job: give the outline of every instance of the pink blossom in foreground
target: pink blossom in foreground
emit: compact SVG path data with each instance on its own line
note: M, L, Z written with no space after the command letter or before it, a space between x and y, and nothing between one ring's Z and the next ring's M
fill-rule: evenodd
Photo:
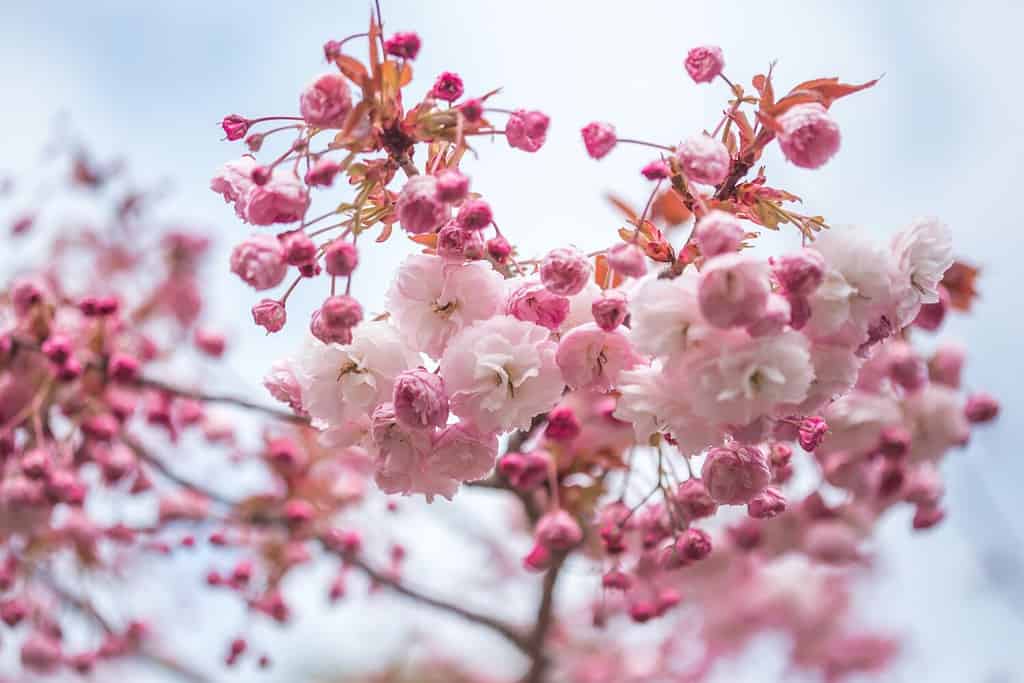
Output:
M724 66L724 59L722 51L718 46L710 45L692 48L687 54L684 66L687 72L695 83L706 83L715 79L721 72Z
M780 146L786 158L795 165L804 168L813 169L821 167L838 151L840 143L840 132L837 125L822 105L817 103L802 103L792 107L777 120L781 130L778 135Z

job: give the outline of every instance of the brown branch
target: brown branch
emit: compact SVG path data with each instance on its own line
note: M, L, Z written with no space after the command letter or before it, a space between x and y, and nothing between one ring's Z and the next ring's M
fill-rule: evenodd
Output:
M135 381L136 386L153 389L180 397L208 403L222 403L260 412L280 420L303 425L309 425L309 418L290 412L230 395L210 394L195 390L178 387L162 381L150 378L140 378Z
M220 504L231 507L237 505L236 501L180 476L172 470L160 459L151 453L143 444L127 434L122 434L121 441L133 451L138 459L151 467L165 478L181 487L192 491Z
M42 583L59 598L61 602L92 620L107 634L114 634L115 630L111 623L90 600L73 593L59 584L56 580L45 571L37 568L32 577ZM174 674L191 683L210 683L210 679L198 672L191 669L169 657L151 650L140 648L134 655L162 669Z
M451 613L467 621L486 627L502 636L517 648L529 656L533 654L527 637L512 626L496 618L470 610L457 604L428 595L376 569L359 557L347 554L343 556L346 562L362 571L374 582L388 587L392 590L421 604Z
M528 638L529 652L531 663L526 675L522 678L522 683L543 683L551 662L545 650L545 642L554 620L554 612L555 592L558 580L567 555L563 553L555 557L552 565L547 571L544 577L541 597L534 626Z

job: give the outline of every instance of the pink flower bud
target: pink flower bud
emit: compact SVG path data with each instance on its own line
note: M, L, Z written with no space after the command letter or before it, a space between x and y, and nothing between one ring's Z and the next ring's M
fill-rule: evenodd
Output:
M896 343L889 346L888 353L888 374L892 381L906 391L911 393L920 390L928 383L928 370L924 361L907 343Z
M541 112L535 111L518 110L509 117L506 126L506 137L510 146L531 153L538 151L545 143L547 130L550 123L549 117Z
M73 352L73 345L71 340L65 335L57 333L51 336L42 344L41 350L46 357L52 362L57 365L61 365L69 359Z
M81 376L83 369L81 363L74 357L70 357L61 365L57 369L57 379L62 382L67 383L73 382Z
M726 254L709 260L701 273L698 289L698 299L701 312L709 323L720 328L749 325L757 322L765 313L770 292L767 264L744 254Z
M564 442L573 441L581 432L581 424L574 410L569 405L562 405L554 408L548 413L547 424L545 431L545 437L554 441Z
M279 239L285 254L285 260L289 265L300 266L316 261L317 247L310 237L303 230L295 230L279 234Z
M772 271L779 284L788 295L806 297L813 293L823 282L826 268L824 258L817 250L805 248L797 252L785 255L771 259Z
M537 543L553 551L565 551L577 545L583 539L583 533L578 523L574 517L563 509L557 509L543 515L537 524L535 535Z
M454 221L450 221L438 232L436 249L438 255L448 261L460 262L483 253L483 240L479 231L472 231L464 229Z
M613 126L609 124L600 122L592 122L583 127L581 132L587 152L593 159L600 159L607 155L613 149L617 142L617 138L615 130Z
M602 586L607 589L613 590L626 591L632 586L633 581L630 575L618 569L612 569L605 573L602 578Z
M637 623L645 623L653 618L657 615L657 607L652 603L645 600L640 600L631 604L628 610L630 618Z
M923 530L931 528L939 524L945 518L945 511L937 505L921 505L916 508L912 523L914 530Z
M331 159L323 158L318 161L306 172L305 181L309 186L331 186L341 167L337 161Z
M194 333L194 341L198 349L205 354L214 357L219 357L223 355L226 347L226 339L222 333L203 327L197 327Z
M16 315L20 318L27 316L36 305L44 301L46 297L46 289L42 283L31 277L27 277L15 281L10 290L11 301Z
M408 180L402 190L398 199L396 208L401 227L411 234L420 234L435 231L447 221L450 215L449 207L438 197L436 177L427 175L417 175Z
M716 209L709 212L698 221L695 227L695 240L702 256L709 258L719 255L737 251L741 245L745 232L738 218L733 214Z
M718 504L712 499L705 486L703 479L691 478L682 483L676 490L674 497L674 502L682 512L688 520L704 518L714 515L718 509Z
M769 487L763 490L747 503L748 516L757 519L769 519L777 516L785 511L787 503L785 496L777 489Z
M730 171L731 161L729 153L725 146L718 140L702 133L686 139L678 146L677 157L682 171L688 180L705 185L718 185L726 179Z
M712 543L710 535L703 530L691 527L682 533L676 540L676 546L677 550L686 560L693 561L698 561L707 557L712 552Z
M665 161L659 159L651 162L644 166L641 172L643 176L649 180L661 180L669 177L671 173L671 169Z
M965 350L961 346L953 344L944 344L937 349L928 364L930 379L934 382L956 389L960 387L961 381L961 373L965 358Z
M315 511L312 505L308 501L300 499L292 499L287 501L283 509L283 515L285 520L288 524L297 526L307 523L313 519Z
M824 106L819 103L796 104L779 117L777 121L782 130L778 135L779 143L784 155L790 162L799 167L813 169L821 167L838 151L840 144L840 132L838 126L830 116Z
M464 92L464 87L463 82L460 76L451 72L443 72L436 80L429 94L436 99L442 100L448 102L452 102L460 98Z
M288 266L285 260L285 252L279 241L268 235L253 235L234 247L231 256L231 271L256 290L264 290L272 288L281 283L286 276Z
M504 263L511 253L511 246L503 236L499 235L486 241L486 251L490 257L499 263Z
M260 150L265 139L265 135L261 133L251 133L245 140L245 144L249 151L254 153L260 151Z
M757 446L739 445L728 447L717 447L710 450L702 467L701 476L711 497L720 504L743 504L748 502L768 485L772 476L764 454Z
M974 423L981 423L988 422L996 418L999 414L1000 406L997 400L989 394L984 392L979 392L973 394L968 397L964 413L969 422Z
M268 333L277 332L284 328L287 318L285 306L279 301L271 299L263 299L252 307L252 314L255 324L266 329Z
M0 604L0 618L7 626L12 628L18 625L29 613L29 606L24 600L17 598L5 600Z
M805 418L801 421L799 429L799 442L802 448L808 452L814 452L828 433L828 426L824 419L820 417L815 416Z
M526 570L534 572L544 572L551 564L551 552L546 546L538 542L534 544L530 551L523 560L523 565Z
M437 195L440 200L449 203L461 201L468 195L470 181L468 177L456 169L446 169L437 174Z
M57 639L50 635L41 631L34 631L22 643L20 651L20 663L26 670L41 674L52 673L58 669L62 660L62 655L60 643Z
M338 295L327 298L319 310L324 324L332 330L347 329L353 328L361 322L363 317L362 307L356 299L347 295Z
M238 114L227 115L222 121L221 125L228 140L233 141L239 140L245 136L248 130L250 123L248 119Z
M272 177L272 170L265 166L256 166L251 169L250 177L253 183L258 186L264 186L269 183Z
M689 50L684 65L687 72L695 83L706 83L712 81L721 73L724 66L724 59L722 51L718 46L709 45L696 47Z
M459 226L464 229L473 231L482 230L492 223L493 217L492 210L487 202L479 199L473 199L465 201L458 213L456 220Z
M478 99L470 99L460 104L457 108L462 114L466 122L473 123L477 123L483 118L484 110L483 100Z
M441 428L446 425L449 414L448 396L441 377L422 368L417 368L400 373L395 380L393 396L393 404L396 417L399 423L409 429Z
M124 353L115 353L111 355L108 365L108 374L114 381L121 382L132 382L137 376L139 368L139 361L134 357Z
M622 276L638 278L643 276L647 270L646 258L642 250L634 244L626 243L619 243L610 248L606 253L609 265L613 271Z
M540 272L542 283L550 292L562 296L571 296L579 293L586 286L591 274L591 266L588 259L580 252L573 248L557 248L547 253L540 266Z
M596 323L602 330L611 331L622 325L628 314L628 306L625 294L618 290L606 290L601 296L592 303L591 309L592 315Z
M900 425L889 425L883 429L879 438L878 452L887 458L896 459L901 458L909 452L912 437L910 432L904 427Z
M387 54L401 59L414 60L420 51L421 45L421 38L414 32L397 32L384 41L384 49Z
M546 451L534 451L527 453L519 453L515 452L507 453L499 461L498 470L505 479L510 483L512 487L520 491L530 491L541 485L547 479L550 456Z
M505 311L517 319L535 323L553 331L558 329L567 317L570 309L570 302L566 297L555 294L539 283L533 282L524 284L510 294Z
M355 270L359 262L357 249L354 243L341 239L336 239L327 246L324 253L324 268L328 274L336 276L348 276Z
M342 74L331 72L320 76L304 90L300 98L300 112L306 123L319 128L339 128L344 126L346 118L351 108L351 97L346 79Z

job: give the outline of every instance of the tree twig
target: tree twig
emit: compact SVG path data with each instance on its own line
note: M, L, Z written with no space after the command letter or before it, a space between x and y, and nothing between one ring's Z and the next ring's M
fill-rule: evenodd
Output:
M158 380L150 378L139 378L134 382L138 386L153 389L180 397L208 403L222 403L260 412L280 420L303 425L309 425L308 418L280 409L238 397L229 395L211 394L200 391L183 388Z

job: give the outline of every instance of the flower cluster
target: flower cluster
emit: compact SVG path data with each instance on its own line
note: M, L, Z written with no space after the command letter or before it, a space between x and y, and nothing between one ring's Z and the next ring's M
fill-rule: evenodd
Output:
M540 111L498 109L453 71L440 73L416 103L406 89L424 42L412 31L383 35L378 14L366 32L323 45L329 68L298 93L297 115L224 118L222 130L248 152L220 168L210 185L253 230L231 249L229 271L261 294L251 307L252 321L270 334L287 330L297 286L321 288L294 354L272 364L263 384L282 409L221 390L214 367L231 349L208 312L201 267L210 245L201 235L151 225L147 193L118 192L111 225L58 238L46 263L9 279L0 302L0 620L15 633L21 667L34 673L87 672L114 657L140 657L179 673L184 669L152 646L155 618L109 619L66 575L66 564L120 578L128 557L189 552L202 542L212 552L202 583L280 625L294 620L284 579L320 554L338 566L325 593L330 603L344 598L353 575L496 633L529 660L523 683L704 680L717 660L734 654L761 632L782 632L792 640L791 664L829 679L882 670L897 650L892 638L852 624L849 584L871 557L867 541L882 514L901 505L921 531L944 519L941 460L1000 412L993 396L963 389L964 349L944 343L925 354L916 338L940 330L949 313L969 311L978 270L954 257L950 229L934 217L912 221L886 243L793 210L798 195L769 185L760 160L771 144L799 169L819 169L838 153L841 133L831 105L870 86L815 78L776 98L772 72L754 76L750 93L727 78L720 47L694 47L678 69L696 84L726 83L730 94L721 121L672 145L621 137L613 124L597 121L581 129L585 154L603 160L626 143L659 151L639 171L653 186L642 212L615 197L623 219L585 248L559 242L531 255L496 223L502 212L477 193L460 164L477 140L503 137L510 147L534 154L545 144L550 119ZM510 538L530 538L499 580L545 575L535 621L526 628L403 582L404 545L389 544L386 565L374 563L363 544L387 538L379 527L358 532L347 513L381 498L398 515L397 495L453 499L462 487L503 491L521 514L509 517L510 533L486 540L499 561ZM183 474L186 448L202 448L205 461L247 469L254 487L241 497ZM384 311L363 310L371 249L397 249L411 246L385 284ZM575 561L599 569L583 604L553 599L564 566ZM73 157L72 182L103 199L120 172ZM269 653L240 633L227 640L223 664L271 665ZM754 248L761 231L795 227L793 246L769 258ZM657 619L669 627L644 631L644 657L628 657L620 630ZM266 425L217 414L217 402L266 416ZM80 640L64 612L73 612L104 635ZM11 222L14 237L38 231L42 222L27 213ZM444 680L484 680L435 662ZM677 656L682 643L695 666L681 672ZM334 209L309 217L318 194ZM355 40L369 45L365 61L350 54Z

